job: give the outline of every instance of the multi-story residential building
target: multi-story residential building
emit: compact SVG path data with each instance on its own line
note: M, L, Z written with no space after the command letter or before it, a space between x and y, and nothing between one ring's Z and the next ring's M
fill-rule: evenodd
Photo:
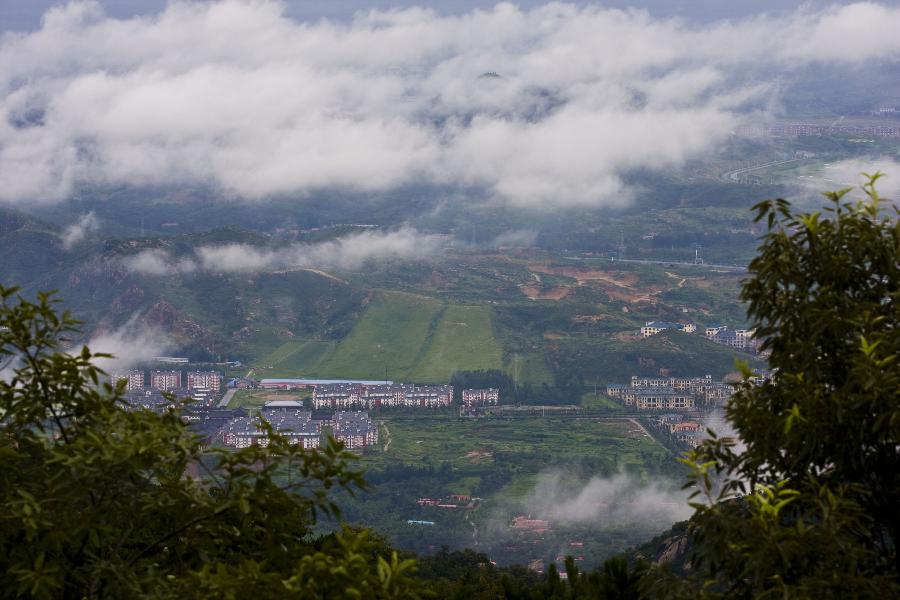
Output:
M370 385L341 383L320 385L316 386L313 393L313 404L316 409L337 409L341 410L392 407L420 407L433 408L443 406L449 406L452 401L453 390L452 386L418 386L407 384L380 384Z
M264 447L268 445L268 436L262 425L263 419L270 424L273 429L281 435L286 437L291 443L300 444L306 449L319 447L320 431L319 422L311 420L311 413L307 411L274 409L268 409L264 408L257 417L237 417L228 422L222 430L222 439L224 444L239 448L244 448L254 445L259 445Z
M686 333L692 333L696 331L696 326L693 324L686 324L662 321L648 321L641 329L641 333L642 337L649 337L657 334L664 330L671 329L682 331Z
M705 337L710 338L714 336L720 332L726 330L728 326L722 325L719 326L705 327Z
M753 352L757 352L759 344L755 337L755 330L751 329L745 329L731 330L724 326L706 328L706 337L715 343L731 347L735 349Z
M452 386L446 385L440 385L436 386L413 386L413 390L406 390L404 401L404 406L409 407L436 408L444 406L448 406L452 403L453 391Z
M149 388L142 388L135 390L129 390L125 392L123 399L126 404L126 408L134 410L145 409L161 412L166 408L171 406L171 402L165 398L160 390Z
M361 405L370 408L386 408L403 406L404 404L407 391L413 389L414 386L407 384L389 384L385 385L372 385L365 388Z
M361 400L364 388L359 384L334 383L315 386L313 393L313 406L317 409L327 408L332 409L347 409L359 407L365 403Z
M150 381L150 387L157 390L166 391L182 388L181 380L182 376L181 371L167 371L155 370L151 372Z
M719 382L713 382L711 374L703 377L680 378L674 377L648 377L632 376L630 385L610 384L605 388L607 396L622 401L625 405L640 408L664 408L691 409L703 406L707 407L720 406L735 392L733 386ZM659 390L668 398L674 393L675 397L671 400L654 400L649 392ZM688 395L692 400L688 402L679 399Z
M208 445L220 438L222 430L235 418L248 416L243 408L230 409L213 406L203 406L195 404L190 404L183 409L182 418L192 432L200 436L203 444Z
M462 391L462 404L470 406L476 404L480 404L495 405L499 403L499 389L493 388L488 388L486 389L466 389Z
M264 378L259 381L259 387L266 389L278 389L283 390L316 388L322 386L336 384L356 384L366 386L391 384L391 381L381 380L330 379L287 378Z
M760 370L754 372L752 376L749 378L749 382L753 385L759 386L767 382L773 381L775 373L775 370Z
M656 410L663 409L686 410L693 409L695 405L693 395L687 392L682 392L669 388L634 388L634 407L640 410Z
M111 384L115 385L121 380L126 380L126 390L131 391L139 390L145 387L145 371L132 369L133 370L121 371L114 371L110 373L110 380Z
M200 388L212 390L215 393L219 393L221 389L221 374L215 371L189 371L187 374L187 389L191 390Z
M344 443L347 448L352 449L375 445L378 443L378 430L377 426L366 412L358 411L339 411L334 414L331 423L333 437Z
M711 374L706 376L689 378L683 377L646 377L632 376L631 381L631 387L639 387L643 388L654 387L667 387L682 391L696 392L705 386L712 385L713 383Z

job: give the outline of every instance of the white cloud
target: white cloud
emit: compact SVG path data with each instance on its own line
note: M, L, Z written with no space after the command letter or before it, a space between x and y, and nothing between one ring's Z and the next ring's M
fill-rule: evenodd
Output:
M122 262L129 271L152 275L162 275L180 273L189 273L196 270L196 264L190 259L173 259L166 251L159 249L152 249L142 251L136 254L123 258Z
M113 331L94 335L87 344L93 353L107 353L112 354L113 358L100 358L93 361L95 365L106 371L127 369L150 361L153 357L161 355L171 348L171 344L161 332L146 326L137 325L136 319L131 319L128 323Z
M863 197L862 192L858 188L868 180L861 173L873 174L880 171L886 175L878 180L876 187L881 197L895 201L900 200L900 161L890 157L876 156L869 156L840 161L825 165L815 175L803 178L801 182L809 191L818 194L825 191L832 191L849 187L857 188L846 198L851 199L859 199Z
M224 0L217 2L173 2L159 15L120 20L105 17L99 2L76 2L48 11L39 31L0 36L0 201L62 201L80 184L208 183L235 197L253 200L279 194L304 194L325 189L376 191L414 183L467 184L487 189L499 201L536 208L623 203L629 199L622 177L635 168L676 167L715 148L753 106L762 106L778 90L766 84L736 84L748 66L792 70L816 60L855 65L900 56L900 8L864 3L787 15L693 26L678 20L654 20L647 13L553 3L527 11L506 3L458 16L441 16L427 9L361 13L351 23L300 23L283 16L281 3L264 0ZM490 71L501 77L478 77Z
M392 232L368 231L314 244L290 244L280 248L262 248L244 244L230 244L203 246L196 249L193 257L176 259L166 252L158 249L147 250L123 259L123 264L131 271L152 275L161 275L192 272L198 269L213 272L251 272L297 268L334 268L350 270L358 269L369 259L399 258L404 259L426 258L432 256L439 248L440 236L424 234L410 228L403 228Z
M93 211L91 211L82 215L77 222L67 227L63 232L61 236L63 247L66 249L70 249L84 240L89 234L94 232L98 229L99 223Z
M510 230L499 235L492 241L491 246L499 248L502 247L530 247L536 245L538 232L533 230Z
M607 478L594 477L585 483L576 485L567 482L563 473L556 471L542 473L530 494L523 501L525 508L536 517L548 519L553 523L575 524L608 522L620 524L656 522L670 524L689 517L693 511L687 504L687 494L672 482L652 481L644 482L630 475L622 474Z

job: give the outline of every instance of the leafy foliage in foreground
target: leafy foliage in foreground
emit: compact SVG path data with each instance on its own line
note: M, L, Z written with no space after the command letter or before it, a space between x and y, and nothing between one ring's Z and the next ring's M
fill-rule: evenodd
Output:
M187 432L176 410L160 416L147 411L125 411L120 390L98 384L102 373L91 363L95 356L86 347L73 356L58 350L77 325L67 313L58 315L51 297L43 293L35 304L16 297L16 288L0 288L0 358L7 374L0 383L0 462L0 503L0 597L73 598L225 598L242 596L324 598L417 598L417 584L410 576L415 564L389 553L382 542L363 531L346 530L320 539L309 534L318 513L333 514L336 508L329 498L330 488L358 489L364 486L361 474L348 466L349 453L332 440L320 451L305 451L270 430L268 446L202 456L197 440Z
M874 175L863 188L869 198L855 204L844 200L849 189L825 195L832 201L825 214L796 212L784 199L757 204L758 220L765 220L769 228L741 295L770 355L770 365L776 370L773 381L755 387L745 382L727 406L727 414L747 448L739 453L730 439L713 439L697 449L689 461L701 494L692 528L698 544L694 565L706 585L694 592L706 597L853 598L883 598L900 596L898 544L900 540L900 333L900 228L895 214L888 218L880 207ZM672 580L662 587L672 593ZM716 488L717 475L725 482Z

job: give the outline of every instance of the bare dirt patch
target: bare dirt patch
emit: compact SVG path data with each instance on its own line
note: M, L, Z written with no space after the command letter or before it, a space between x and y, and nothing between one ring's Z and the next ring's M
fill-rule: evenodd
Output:
M547 265L535 264L529 264L527 268L533 272L555 275L559 275L575 279L579 285L592 281L599 281L622 287L630 287L635 285L638 281L638 277L630 273L614 273L592 269L583 269L575 267L552 267Z
M485 450L477 450L469 452L464 456L471 462L469 463L477 464L483 461L491 459L493 456L492 452Z
M520 286L522 293L530 299L551 300L557 301L562 299L569 295L571 288L567 286L560 286L547 289L543 289L534 285Z
M616 340L624 342L635 342L641 339L641 335L628 331L623 331L615 334L614 337Z
M594 323L611 318L607 315L599 314L601 315L577 315L573 317L573 321L579 323Z

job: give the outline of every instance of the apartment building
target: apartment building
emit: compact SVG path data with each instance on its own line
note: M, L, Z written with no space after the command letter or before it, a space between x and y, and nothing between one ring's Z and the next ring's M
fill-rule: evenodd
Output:
M367 413L362 411L339 411L334 414L331 423L333 437L339 441L343 442L348 449L352 449L376 445L378 441L378 428Z
M222 439L224 444L238 448L245 448L255 444L264 447L268 445L268 435L262 424L263 419L270 424L273 429L292 443L299 444L305 449L318 448L320 440L320 423L311 419L310 411L273 409L263 408L258 416L253 417L239 416L228 422L222 430Z
M167 371L155 370L151 372L150 383L151 388L163 391L168 391L178 389L182 387L182 375L181 371Z
M144 371L131 369L133 370L119 371L113 371L110 375L110 381L112 385L116 385L119 381L124 380L126 381L126 390L131 391L142 390L145 386L145 375Z
M187 374L187 389L191 390L196 389L207 389L211 390L215 393L219 393L221 390L222 377L220 373L215 371L189 371Z
M469 406L477 404L491 405L495 405L499 403L499 389L493 388L487 388L485 389L466 389L462 391L462 403Z
M692 333L696 331L696 325L692 324L685 324L673 322L661 321L647 321L641 329L641 333L642 337L650 337L668 329L673 329L685 332L686 333Z

